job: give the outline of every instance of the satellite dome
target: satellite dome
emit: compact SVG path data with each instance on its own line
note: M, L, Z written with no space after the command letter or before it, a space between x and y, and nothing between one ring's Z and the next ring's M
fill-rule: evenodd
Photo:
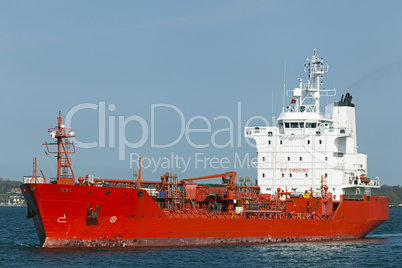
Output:
M302 96L302 92L300 88L295 88L293 91L293 97L301 97Z

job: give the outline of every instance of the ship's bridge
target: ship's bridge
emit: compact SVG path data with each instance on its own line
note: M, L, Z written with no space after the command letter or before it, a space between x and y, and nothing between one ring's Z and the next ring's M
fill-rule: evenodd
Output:
M324 119L322 115L318 113L302 112L285 112L280 114L278 118L278 122L279 134L305 134L307 135L315 133L320 128L323 126L329 126L332 124L332 120L328 119Z
M287 189L291 192L304 194L305 190L311 188L317 192L321 190L322 179L325 178L327 185L335 200L340 200L341 195L361 194L370 195L371 188L379 188L379 179L374 180L367 178L367 156L358 152L356 131L355 112L355 106L352 102L352 96L348 93L342 96L340 101L325 106L325 113L320 112L320 97L336 96L336 89L321 89L322 75L328 70L328 66L315 53L305 66L305 70L308 74L308 79L306 84L299 78L299 87L288 91L287 96L292 97L290 106L283 107L282 111L277 120L277 125L260 127L245 127L245 137L255 140L258 160L254 163L258 169L257 179L263 193L275 194L278 188Z

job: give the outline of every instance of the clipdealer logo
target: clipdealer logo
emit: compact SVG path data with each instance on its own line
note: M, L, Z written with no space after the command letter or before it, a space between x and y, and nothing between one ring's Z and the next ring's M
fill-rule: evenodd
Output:
M185 172L192 163L195 168L204 168L221 169L251 167L257 160L257 158L251 158L248 152L242 156L235 152L232 159L225 157L207 157L203 153L199 153L199 149L212 148L220 149L231 147L241 148L244 129L256 120L262 121L265 126L270 126L268 121L264 116L256 115L249 118L242 125L242 109L241 102L237 102L237 112L235 120L226 115L219 115L210 119L202 115L197 115L187 118L180 108L174 105L166 103L150 104L150 121L137 114L126 116L113 114L116 110L116 105L112 104L107 105L104 101L97 103L83 103L75 106L67 113L65 121L66 127L71 128L74 119L79 117L80 111L87 110L97 111L98 123L98 139L90 142L82 142L76 136L74 140L78 148L118 148L118 160L125 161L128 153L129 157L130 169L134 165L138 167L140 155L135 152L128 152L129 149L138 149L149 143L151 148L172 148L183 140L194 149L195 155L184 157L172 152L167 156L155 158L141 156L143 169L151 169L154 173L158 168L169 169L177 169ZM173 140L165 143L158 142L155 130L159 119L168 112L174 113L176 122L180 122L178 134ZM131 124L137 124L140 135L135 135L136 142L131 142L133 134L128 133L128 140L126 128ZM203 133L209 136L207 142L202 143L193 137L195 133ZM244 138L248 146L255 148L255 144L248 139ZM223 143L221 138L219 143L217 139L217 135L228 137ZM202 122L205 128L197 128L193 125ZM215 128L222 125L226 127Z

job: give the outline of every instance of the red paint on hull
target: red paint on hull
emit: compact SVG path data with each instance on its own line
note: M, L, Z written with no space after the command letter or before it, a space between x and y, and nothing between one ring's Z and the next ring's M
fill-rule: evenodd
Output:
M34 216L34 221L40 242L44 247L89 246L119 247L130 246L179 246L282 242L291 241L311 241L362 238L382 223L388 219L388 198L382 197L365 197L362 201L343 200L329 219L308 218L294 219L290 218L268 219L239 218L239 215L209 214L202 215L181 213L171 214L165 214L144 190L142 196L138 196L139 189L89 186L50 184L25 184L21 187L31 212ZM88 204L94 211L99 204L99 211L96 219L88 219Z

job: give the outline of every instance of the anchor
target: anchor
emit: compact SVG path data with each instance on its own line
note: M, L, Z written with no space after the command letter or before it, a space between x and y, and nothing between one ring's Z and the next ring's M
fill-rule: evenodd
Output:
M98 203L96 206L96 211L93 210L90 206L90 204L88 204L87 208L87 212L88 214L87 219L96 219L98 218L98 214L100 207L100 206Z
M28 209L26 217L27 219L30 218L34 217L36 215L35 211L33 211L28 205Z

